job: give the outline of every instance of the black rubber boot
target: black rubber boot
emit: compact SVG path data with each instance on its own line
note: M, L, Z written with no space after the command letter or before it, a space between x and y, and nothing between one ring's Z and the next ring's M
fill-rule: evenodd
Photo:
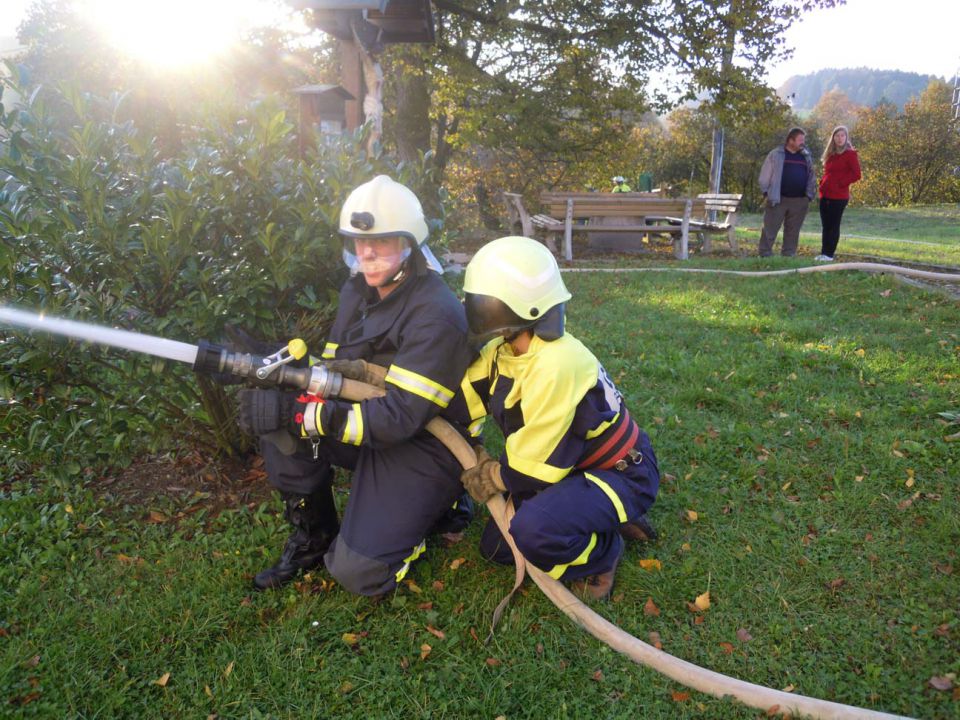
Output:
M461 541L475 513L475 505L469 494L465 492L444 515L438 519L428 534L440 536L445 547L449 547Z
M642 542L648 542L656 540L659 537L656 531L645 515L641 515L637 520L625 523L620 526L620 535L626 539Z
M253 583L257 590L277 588L290 582L302 570L307 571L323 564L323 557L339 530L339 526L331 489L327 488L310 496L282 494L285 504L285 516L294 528L276 564L262 571L255 576Z

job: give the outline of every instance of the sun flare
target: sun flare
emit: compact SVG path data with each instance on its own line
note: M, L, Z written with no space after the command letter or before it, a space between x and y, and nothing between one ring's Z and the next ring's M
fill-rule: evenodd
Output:
M109 42L128 55L158 67L181 68L202 64L224 53L237 43L245 31L258 25L275 24L283 14L279 3L266 0L168 0L150 3L146 0L82 0L81 5L89 14L94 24Z

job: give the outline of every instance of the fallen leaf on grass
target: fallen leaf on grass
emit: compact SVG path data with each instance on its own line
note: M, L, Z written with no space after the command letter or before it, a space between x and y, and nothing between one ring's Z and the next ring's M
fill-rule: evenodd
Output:
M648 559L642 559L639 561L640 567L646 571L651 572L655 570L660 571L662 568L662 564L658 559L650 558Z
M154 524L158 524L167 522L170 518L162 512L151 510L149 513L147 522Z
M141 565L145 562L141 558L134 556L128 556L121 553L116 556L118 562L122 564L129 565Z
M593 674L591 678L593 681L597 682L601 682L603 679L603 675L602 670L597 669Z
M650 596L644 606L644 615L649 616L660 616L660 610L654 602Z
M674 702L684 702L690 699L690 693L682 691L671 691L671 697Z
M159 678L152 683L154 684L163 687L167 685L171 675L169 672L165 673Z
M360 638L358 634L354 633L342 633L341 639L345 644L351 647L356 647L359 643Z
M725 654L732 654L734 651L734 647L732 643L726 642L722 642L718 644Z
M792 684L792 683L781 689L783 692L792 693L795 689L795 685Z
M40 655L35 655L23 663L24 667L37 667L40 662Z
M432 589L436 592L442 592L445 586L443 581L439 580L435 580L432 584Z
M210 685L204 685L204 692L209 698L213 698L213 694L209 686Z
M426 626L427 631L439 639L445 639L445 635L443 631L437 629L430 625Z
M450 570L456 570L460 567L466 562L466 558L462 557L453 560L450 564Z
M227 666L224 671L223 676L225 678L229 677L235 665L235 661L231 661Z
M745 629L742 628L737 630L736 634L738 639L743 642L748 642L753 639L750 633Z
M697 596L694 602L695 606L701 611L707 610L710 606L710 595L709 591Z
M433 648L428 644L425 643L420 646L421 653L420 651L420 659L425 660L430 654Z
M953 568L952 564L945 562L943 563L935 563L934 568L939 572L943 574L949 575L953 573Z
M684 514L684 518L691 523L698 521L698 514L696 511L687 509Z
M932 676L928 682L930 686L935 689L941 691L950 691L954 686L955 675L951 673L944 676Z
M836 590L846 584L846 579L839 577L832 580L826 584L827 589Z
M661 638L659 633L655 631L650 631L649 636L650 644L658 650L662 650L662 645Z
M406 656L402 656L400 661L400 665L403 670L405 670L409 669L409 661Z
M885 298L890 296L892 292L892 290L888 289L879 293L880 296Z
M944 623L937 627L934 631L934 635L941 637L948 637L950 633L950 629L948 624Z
M494 657L489 657L485 659L485 664L490 667L494 667L502 665L502 661Z

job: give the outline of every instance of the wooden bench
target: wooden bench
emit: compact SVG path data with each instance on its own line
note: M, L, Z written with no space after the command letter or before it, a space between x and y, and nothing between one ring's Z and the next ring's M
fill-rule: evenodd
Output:
M689 258L689 235L692 230L702 239L705 251L711 251L710 234L725 233L734 251L738 250L735 231L740 195L703 194L694 199L688 198L671 199L652 193L573 193L543 192L540 199L552 224L545 228L549 233L558 234L561 216L564 233L564 254L567 260L572 259L572 232L631 233L648 235L663 234L673 238L674 255L681 260ZM725 212L724 220L711 219L711 213ZM608 223L607 218L618 218L617 224Z
M703 253L712 252L711 234L726 234L731 250L736 253L739 249L736 237L736 227L739 205L742 198L742 194L699 194L697 200L703 200L706 213L702 220L689 220L689 228L697 234L703 244ZM647 216L647 222L667 222L673 225L682 225L683 217L655 216ZM722 220L716 216L720 213L725 214Z

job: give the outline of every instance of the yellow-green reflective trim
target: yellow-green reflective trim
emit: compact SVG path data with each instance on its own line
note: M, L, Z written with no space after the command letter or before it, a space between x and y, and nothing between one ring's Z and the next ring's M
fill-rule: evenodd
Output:
M338 348L340 344L331 342L327 342L325 346L324 350L322 354L322 359L333 359Z
M392 364L385 378L385 382L391 382L399 387L434 403L442 408L446 408L454 396L454 392L427 377Z
M522 473L547 483L554 483L558 482L567 476L570 472L572 468L560 468L543 463L516 457L509 452L509 448L507 448L508 463L510 467Z
M596 533L591 533L590 541L582 553L575 559L569 563L557 565L548 573L550 577L559 580L569 567L573 566L584 565L588 560L590 554L597 544L597 537Z
M395 576L398 583L403 579L409 570L412 562L419 558L426 550L426 546L425 539L416 546L408 557L404 559L404 564L397 572Z
M481 435L482 431L486 418L485 417L477 420L471 423L468 427L469 434L473 437L478 437Z
M484 381L487 379L487 370L482 364L482 357L469 367L461 383L460 388L464 398L470 418L476 420L485 417L488 413L485 405L480 395L473 386L473 382Z
M620 413L618 413L608 422L601 423L596 429L588 431L585 436L587 440L589 440L597 437L618 421L620 417Z
M589 473L584 473L585 477L597 485L608 497L616 510L620 523L624 523L628 520L626 512L621 500L611 486L599 478Z
M358 403L354 403L348 413L341 442L357 446L361 445L364 431L363 420L361 405Z

